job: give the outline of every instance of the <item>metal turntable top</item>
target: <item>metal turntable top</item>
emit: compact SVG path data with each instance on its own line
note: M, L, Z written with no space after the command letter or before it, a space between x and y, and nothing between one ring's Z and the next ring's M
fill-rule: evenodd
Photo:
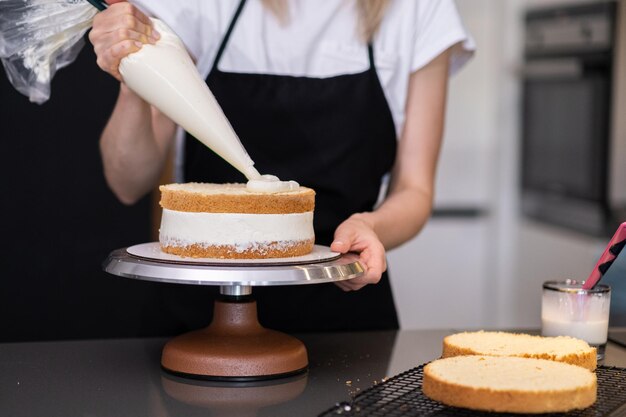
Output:
M114 275L130 278L151 281L194 285L249 286L299 285L343 281L361 276L364 272L356 254L340 254L332 252L328 247L316 245L312 253L304 257L252 260L197 259L181 257L165 254L160 251L158 241L114 250L105 261L103 265L104 270Z

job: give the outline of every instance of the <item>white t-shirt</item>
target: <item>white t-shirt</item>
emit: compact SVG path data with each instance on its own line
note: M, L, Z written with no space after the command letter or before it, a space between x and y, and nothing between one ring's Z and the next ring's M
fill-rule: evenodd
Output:
M279 21L274 14L263 6L261 0L248 0L241 14L218 66L220 70L227 72L258 73L322 78L365 71L369 64L366 45L358 34L356 0L288 0L289 18L286 24ZM373 42L376 69L392 113L398 136L404 123L405 105L410 74L424 66L449 47L459 44L453 51L451 61L451 72L456 71L469 59L474 49L473 41L463 26L453 0L392 0ZM134 4L148 14L161 19L179 35L196 61L199 72L204 77L208 76L219 46L240 0L131 0Z

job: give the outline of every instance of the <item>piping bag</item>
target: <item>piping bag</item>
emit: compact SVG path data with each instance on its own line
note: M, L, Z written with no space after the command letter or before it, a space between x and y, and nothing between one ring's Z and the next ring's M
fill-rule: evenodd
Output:
M126 57L121 61L120 70L126 84L142 98L160 110L245 175L250 180L259 180L266 183L270 176L260 175L214 97L201 77L182 42L170 28L158 19L151 19L162 37L155 45L144 44L140 50ZM0 60L12 85L32 101L41 104L50 98L50 85L56 71L72 63L84 45L83 35L91 26L96 13L109 7L104 0L0 0Z
M214 96L198 72L181 39L164 23L160 19L151 18L154 27L162 35L155 45L145 44L137 51L122 59L119 68L125 84L138 95L151 104L237 169L249 180L259 180L263 176L253 167L254 163L241 143ZM107 7L104 0L86 0L101 11Z
M592 289L600 280L626 245L626 221L620 225L612 238L589 276L585 281L582 287L585 290Z
M153 105L184 129L245 175L248 180L258 180L262 177L254 167L254 162L249 156L212 93L198 72L181 39L164 23L158 19L152 19L155 29L162 35L156 44L144 44L141 49L129 55L121 60L119 70L126 85L146 101Z

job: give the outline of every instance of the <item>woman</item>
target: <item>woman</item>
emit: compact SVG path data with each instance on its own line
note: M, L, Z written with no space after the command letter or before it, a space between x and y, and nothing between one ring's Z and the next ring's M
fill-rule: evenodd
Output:
M228 0L197 2L136 1L143 12L128 3L117 3L96 17L90 37L98 57L98 65L121 82L119 99L100 140L106 179L121 201L130 204L154 188L176 136L176 125L124 86L118 68L120 59L159 38L145 13L160 17L181 37L259 171L295 180L316 190L315 230L317 243L328 245L336 252L357 252L366 270L365 276L338 284L347 294L327 285L255 289L262 321L272 327L288 330L332 330L398 328L398 322L386 270L385 251L406 242L418 233L430 215L435 171L441 141L449 65L459 64L471 47L451 0L336 0L320 2L305 0ZM243 182L244 177L197 141L187 137L184 150L184 181L221 182ZM381 191L387 173L391 173L387 194Z

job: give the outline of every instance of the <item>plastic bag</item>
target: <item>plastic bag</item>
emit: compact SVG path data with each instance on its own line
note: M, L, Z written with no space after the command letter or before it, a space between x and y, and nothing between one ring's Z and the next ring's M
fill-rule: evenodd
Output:
M92 25L93 19L98 10L86 0L0 0L0 58L9 80L18 91L29 97L30 101L41 104L48 100L51 94L50 83L57 70L63 68L74 61L84 44L83 35Z

